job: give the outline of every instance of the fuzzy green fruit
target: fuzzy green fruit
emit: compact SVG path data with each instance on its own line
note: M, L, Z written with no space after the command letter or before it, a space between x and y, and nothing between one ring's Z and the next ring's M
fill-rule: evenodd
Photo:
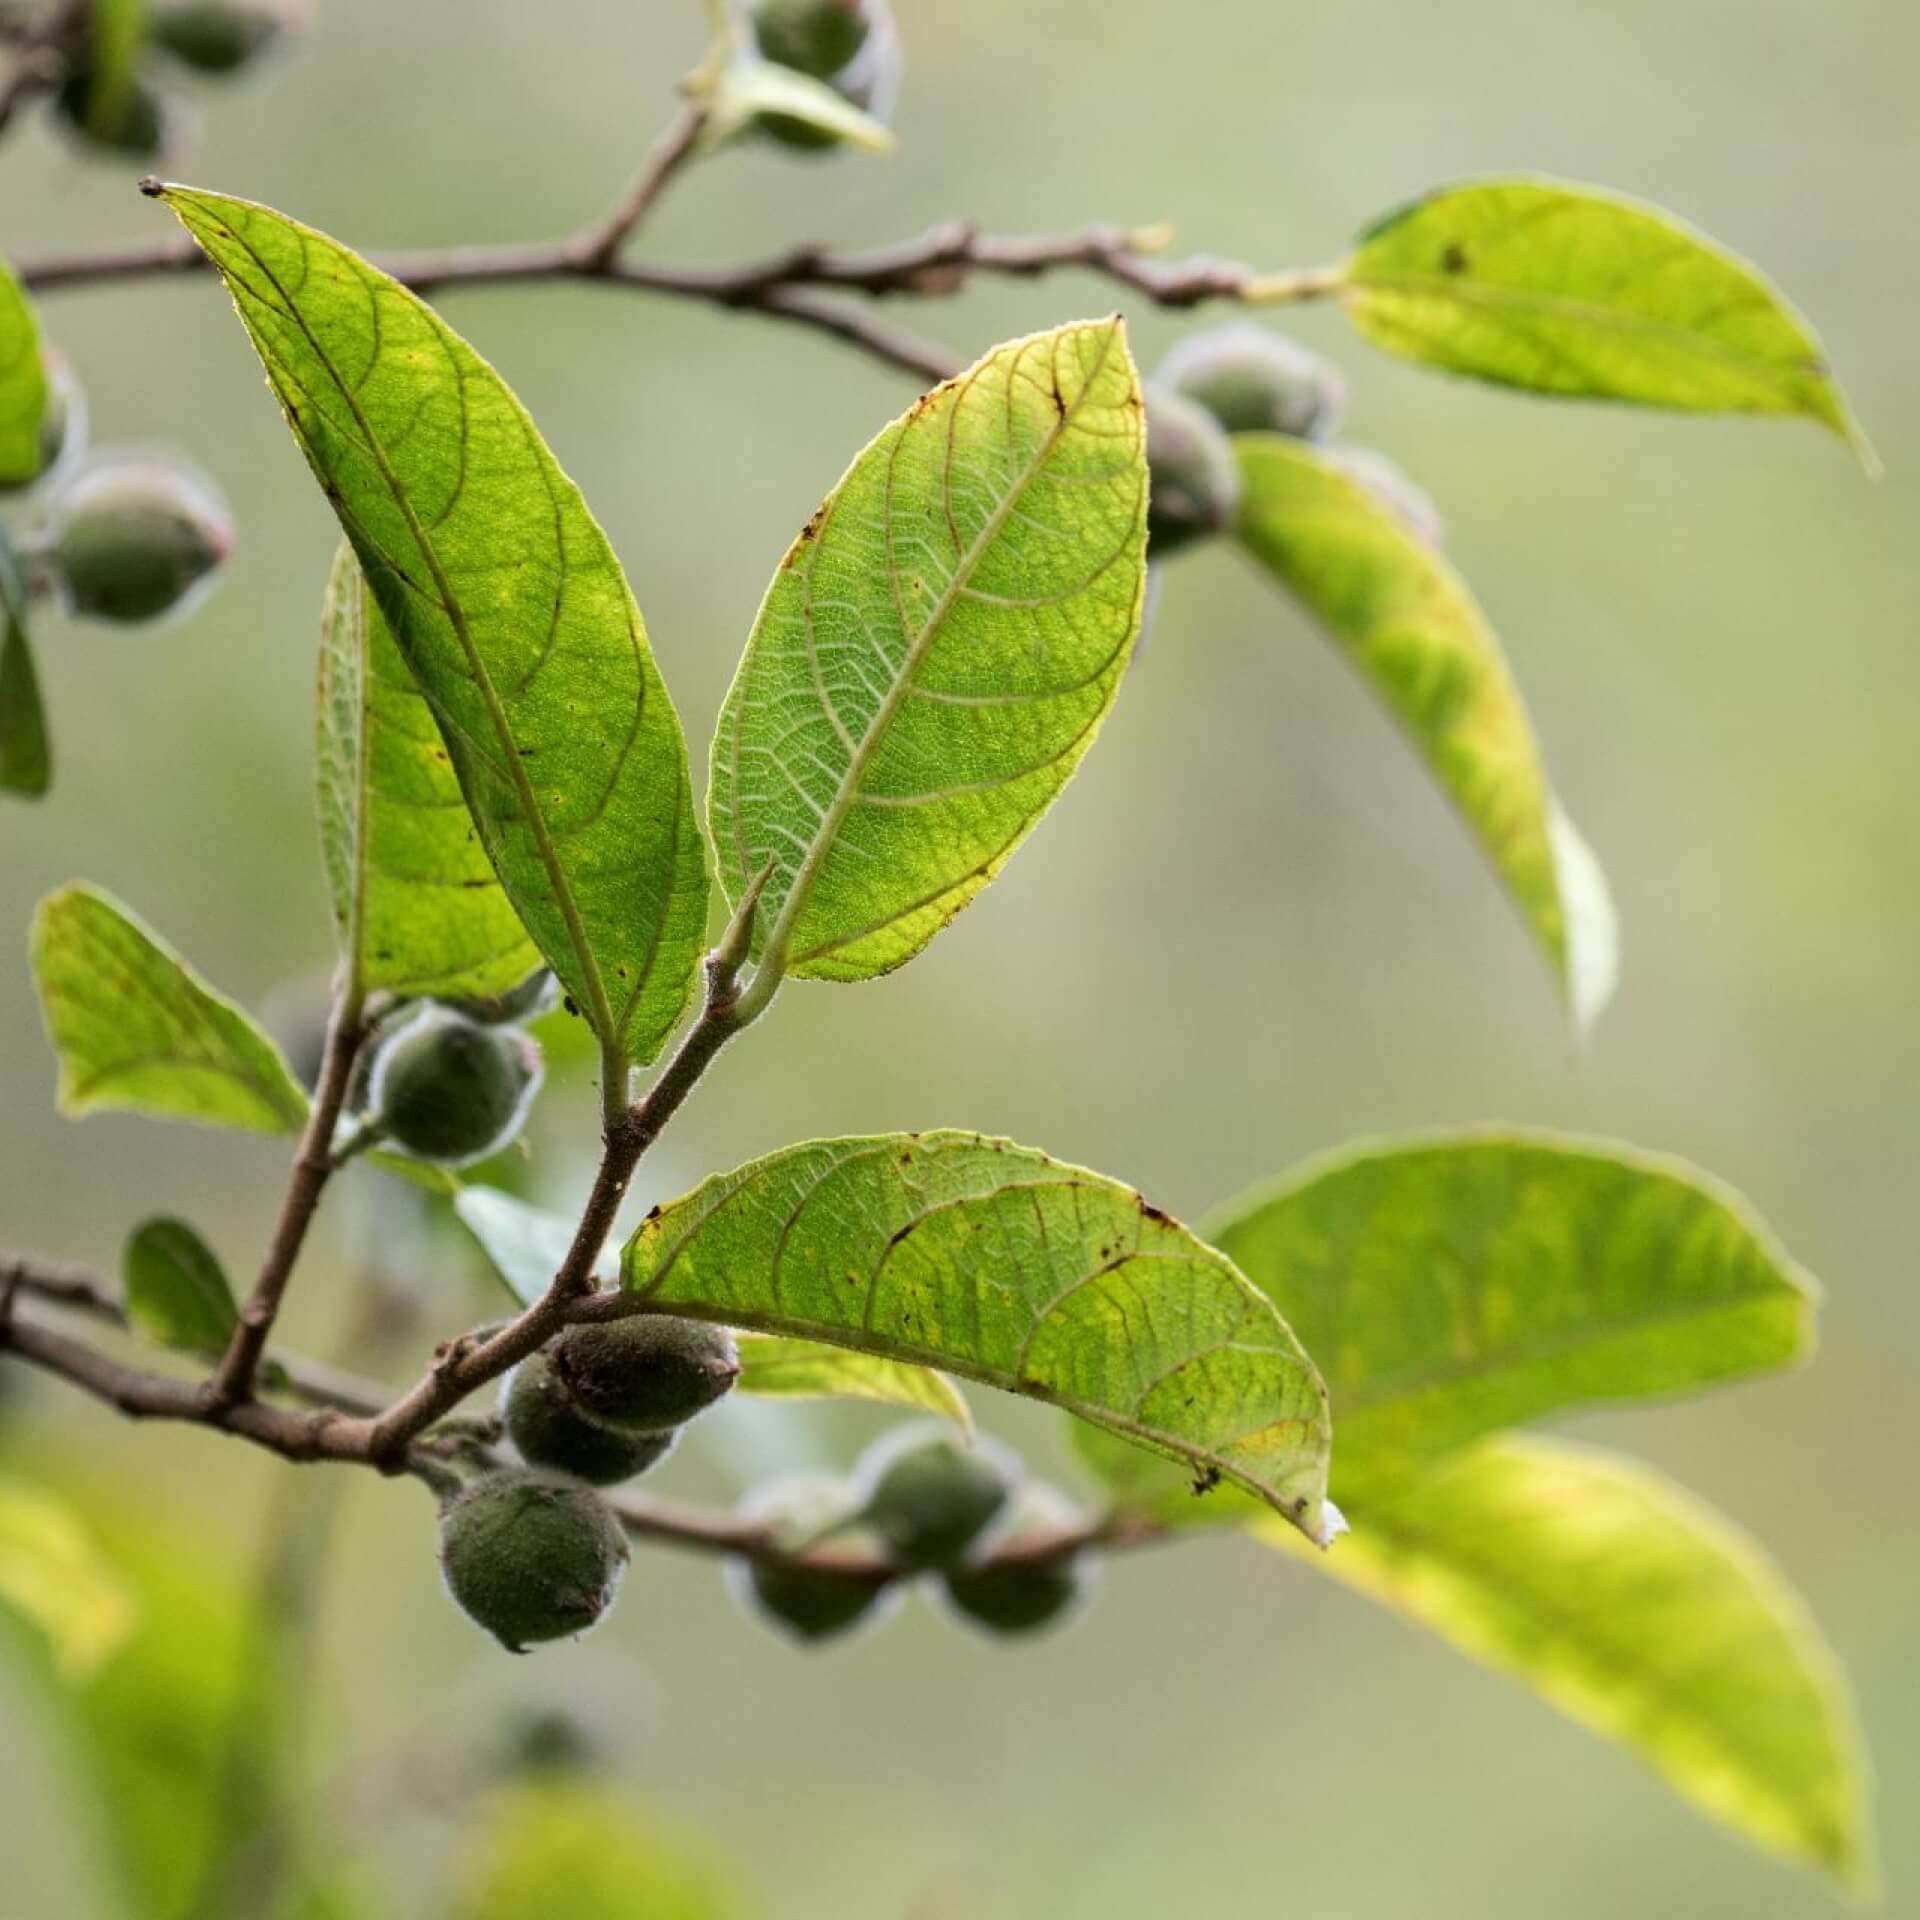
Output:
M555 1377L545 1354L534 1354L514 1371L506 1392L504 1417L507 1434L528 1465L566 1473L595 1486L609 1485L635 1477L658 1463L674 1448L677 1430L642 1434L622 1433L587 1419Z
M441 1519L441 1564L448 1591L462 1610L510 1651L586 1632L605 1615L615 1598L629 1559L628 1543L616 1517L601 1498L579 1482L544 1472L510 1469L474 1482L446 1503Z
M821 80L851 104L884 126L891 120L904 67L901 41L886 0L764 0L752 13L753 40L762 57ZM833 133L791 115L765 114L757 121L760 131L791 149L812 152L828 151L840 144Z
M807 1565L793 1559L769 1556L730 1560L727 1570L729 1585L744 1608L785 1636L809 1646L843 1636L865 1623L876 1623L899 1604L896 1587ZM740 1517L766 1526L785 1549L796 1550L844 1525L852 1517L857 1498L847 1483L828 1474L798 1474L773 1480L751 1490L739 1507Z
M1424 544L1437 549L1444 541L1445 523L1434 500L1390 458L1369 448L1345 446L1332 450L1327 457Z
M81 466L51 499L45 550L60 593L76 616L136 625L187 611L205 595L233 546L233 527L215 486L183 462L147 455L101 454Z
M1198 333L1180 341L1163 360L1156 376L1158 382L1203 406L1227 432L1270 431L1320 442L1331 436L1345 409L1346 385L1339 370L1321 356L1287 338L1250 323L1240 322Z
M515 987L493 996L446 999L442 1003L470 1020L487 1025L524 1025L546 1013L559 1003L558 981L550 969L541 967Z
M544 1073L539 1045L518 1029L481 1026L443 1008L428 1005L378 1042L368 1083L368 1112L395 1145L422 1159L453 1166L468 1164L497 1152L516 1136Z
M731 1390L741 1370L735 1337L726 1329L668 1315L640 1315L599 1325L572 1326L549 1349L553 1374L582 1416L623 1434L655 1434L678 1427Z
M1150 488L1148 520L1150 557L1158 560L1231 527L1238 513L1241 490L1239 471L1227 436L1211 413L1196 402L1155 382L1147 387L1148 457Z
M1067 1555L1021 1558L1022 1547L1038 1547L1044 1540L1077 1530L1084 1520L1074 1503L1056 1488L1031 1482L1016 1497L1013 1522L988 1561L950 1568L942 1578L946 1598L961 1620L995 1637L1027 1635L1061 1623L1086 1600L1096 1576L1096 1560L1085 1548Z
M238 74L276 46L288 33L293 23L285 13L264 6L236 4L231 0L173 0L153 8L147 24L150 42L189 68L210 76L227 77Z
M859 1515L901 1567L914 1571L940 1570L959 1564L1001 1513L1020 1478L1018 1459L984 1436L969 1447L942 1426L918 1425L885 1436L864 1455L857 1476L866 1492Z

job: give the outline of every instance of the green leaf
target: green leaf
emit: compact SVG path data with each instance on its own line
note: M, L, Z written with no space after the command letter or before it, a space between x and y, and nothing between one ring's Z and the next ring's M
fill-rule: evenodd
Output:
M72 1118L105 1108L270 1133L297 1132L306 1119L308 1100L276 1047L235 1004L214 992L144 925L102 892L74 884L45 897L35 914L30 950L47 1029L60 1063L59 1109Z
M705 852L692 811L684 740L629 588L605 536L520 405L492 368L417 298L338 243L261 206L185 188L154 186L221 271L298 440L356 551L373 594L450 750L461 789L514 909L610 1053L651 1060L684 1012L696 975L708 908Z
M34 310L6 262L0 259L0 488L22 487L39 477L43 463L42 429L50 392Z
M0 790L35 799L47 793L51 777L51 755L45 716L27 630L28 596L25 579L4 527L0 527Z
M453 1208L507 1288L522 1305L531 1305L546 1293L569 1251L575 1234L574 1225L562 1216L537 1208L498 1188L473 1183L454 1195ZM597 1255L593 1270L601 1279L612 1278L612 1265Z
M1056 1405L1254 1492L1318 1541L1330 1530L1324 1502L1329 1443L1325 1389L1306 1354L1266 1300L1223 1257L1128 1187L1008 1142L954 1131L810 1142L717 1176L645 1220L624 1249L623 1284L646 1306L743 1328L791 1335L930 1367Z
M742 53L720 72L710 94L709 136L717 142L741 132L765 115L798 121L840 143L872 152L889 152L896 144L892 130L860 109L823 81L749 53Z
M134 1628L138 1610L127 1586L67 1502L12 1477L0 1477L0 1609L21 1618L44 1640L58 1675L70 1685L88 1680L121 1647Z
M177 1219L162 1217L146 1221L131 1234L122 1255L123 1290L129 1322L140 1332L163 1346L210 1356L224 1351L238 1322L238 1313L228 1279L216 1255L189 1224Z
M973 1423L967 1402L954 1383L934 1369L805 1339L776 1335L744 1335L739 1340L741 1371L735 1389L746 1394L792 1398L845 1398L908 1407L939 1415L970 1431Z
M1604 398L1678 410L1808 416L1858 441L1857 431L1812 328L1758 271L1663 211L1608 193L1539 178L1481 180L1442 188L1386 216L1366 233L1343 269L1343 299L1354 325L1373 344L1404 359L1493 382L1559 396Z
M1210 1220L1206 1232L1272 1300L1324 1367L1340 1435L1340 1494L1407 1474L1449 1447L1565 1407L1642 1399L1737 1379L1790 1364L1809 1351L1816 1290L1739 1197L1689 1166L1626 1148L1532 1136L1492 1134L1365 1146L1316 1161Z
M366 585L350 544L342 541L330 576L323 614L319 660L317 764L323 849L340 942L364 990L416 995L492 996L519 984L541 961L486 855L437 724Z
M485 1838L449 1911L449 1920L638 1920L727 1920L742 1911L718 1873L684 1844L635 1819L629 1799L577 1780L533 1781L501 1793L485 1809L478 1828Z
M1832 1872L1856 1891L1872 1892L1876 1878L1862 1747L1842 1675L1823 1637L1772 1561L1730 1523L1655 1473L1602 1453L1540 1439L1500 1437L1460 1454L1388 1502L1355 1505L1352 1534L1315 1566L1428 1628L1471 1657L1518 1679L1576 1721L1636 1752L1684 1798L1767 1851ZM1291 1549L1289 1531L1261 1515L1255 1529L1268 1542Z
M1067 782L1115 697L1139 627L1143 591L1146 482L1139 382L1117 318L1068 326L1001 346L890 425L857 459L790 548L769 589L721 718L712 753L711 824L729 897L735 900L770 865L756 928L756 952L793 975L857 981L908 961L988 883Z
M1551 792L1531 723L1500 644L1464 582L1451 565L1327 457L1298 439L1251 434L1234 437L1244 490L1238 536L1249 552L1317 617L1396 719L1469 826L1551 960L1579 1030L1589 1026L1611 995L1617 970L1616 924L1604 877Z

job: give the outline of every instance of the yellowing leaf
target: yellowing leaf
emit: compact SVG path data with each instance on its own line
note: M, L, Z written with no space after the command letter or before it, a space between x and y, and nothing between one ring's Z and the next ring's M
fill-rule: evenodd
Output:
M66 1502L13 1478L0 1478L0 1609L14 1612L45 1639L61 1678L75 1684L90 1678L119 1648L133 1629L137 1610L127 1586Z
M4 527L0 527L0 790L31 799L45 795L51 780L51 754L43 705L27 629L28 599L25 580Z

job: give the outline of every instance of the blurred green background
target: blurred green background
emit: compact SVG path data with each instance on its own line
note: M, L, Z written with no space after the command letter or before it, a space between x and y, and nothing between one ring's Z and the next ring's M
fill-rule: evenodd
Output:
M645 233L649 255L714 260L805 238L881 242L959 214L1008 230L1172 219L1182 245L1278 267L1331 259L1371 215L1440 179L1533 168L1651 197L1758 261L1813 314L1890 469L1878 487L1814 429L1555 406L1427 377L1371 356L1329 311L1297 321L1352 377L1351 438L1386 448L1435 493L1532 702L1562 794L1610 870L1625 928L1623 988L1584 1057L1569 1041L1544 968L1446 807L1332 651L1231 555L1204 553L1171 567L1151 650L1067 798L987 897L904 973L859 991L800 985L716 1073L642 1176L637 1205L806 1134L952 1124L1002 1131L1129 1180L1186 1216L1324 1146L1376 1131L1505 1119L1602 1133L1682 1154L1742 1187L1829 1290L1821 1362L1807 1374L1584 1428L1673 1469L1775 1548L1853 1672L1874 1750L1893 1910L1920 1881L1920 1694L1914 1175L1919 1168L1920 640L1920 386L1911 339L1920 272L1905 213L1920 182L1920 15L1889 0L1296 5L896 0L911 57L897 156L808 164L746 149L695 170ZM420 1489L355 1478L314 1667L327 1845L415 1876L446 1838L424 1753L470 1750L503 1700L584 1702L616 1732L623 1791L724 1846L766 1916L1469 1916L1799 1916L1828 1896L1707 1828L1636 1767L1511 1688L1256 1546L1224 1540L1128 1561L1075 1633L1027 1652L981 1648L915 1604L888 1632L809 1658L741 1621L704 1562L644 1552L613 1623L592 1641L505 1663L445 1602ZM90 391L96 442L177 440L237 502L243 545L223 592L186 626L131 635L46 621L40 650L61 764L51 803L0 820L0 925L76 874L112 888L233 994L257 1005L328 953L309 771L314 624L333 533L222 297L202 280L48 296L44 318ZM183 177L272 202L368 250L543 235L579 225L619 190L700 46L695 3L324 0L305 52L261 84L215 95ZM446 309L522 394L624 557L698 758L769 571L817 498L912 386L829 342L756 319L588 289L456 293ZM0 1241L112 1265L126 1228L160 1209L192 1217L243 1271L271 1218L283 1147L51 1112L52 1074L19 947L0 977ZM246 1565L278 1468L206 1435L134 1431L49 1383L5 1422L128 1486L218 1564ZM52 1920L110 1911L93 1829L26 1689L1 1666L3 1913ZM0 148L0 249L12 256L169 230L122 169L78 160L38 126ZM412 1273L412 1246L363 1192L331 1205L292 1313L297 1335L332 1341L361 1252ZM1066 276L893 312L964 350L1112 304L1111 288ZM875 1422L854 1414L784 1426L735 1417L668 1467L669 1488L724 1498L738 1469L858 1442ZM558 1194L584 1178L594 1106L577 1084L544 1103L535 1164ZM473 1317L477 1295L446 1253L421 1268L419 1346ZM995 1402L987 1416L1063 1472L1051 1424ZM1136 350L1150 363L1184 323L1133 303Z

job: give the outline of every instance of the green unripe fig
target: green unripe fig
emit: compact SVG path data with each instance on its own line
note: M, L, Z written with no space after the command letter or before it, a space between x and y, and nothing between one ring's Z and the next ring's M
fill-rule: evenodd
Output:
M57 588L73 614L116 623L137 624L186 613L204 597L233 548L233 526L216 487L184 462L157 455L105 452L82 464L51 498L43 549Z
M750 16L755 45L762 57L821 80L851 104L883 125L889 123L896 103L904 64L901 43L887 0L763 0ZM758 123L760 131L784 145L800 151L827 151L840 144L833 133L791 115L763 114Z
M1085 1548L1065 1555L1022 1557L1022 1547L1037 1547L1047 1539L1078 1530L1084 1519L1072 1501L1057 1488L1030 1482L1016 1497L1012 1524L996 1544L993 1557L949 1569L943 1576L944 1595L959 1618L993 1636L1025 1635L1060 1624L1087 1599L1096 1576L1096 1560Z
M565 1473L595 1486L615 1484L647 1471L673 1450L678 1430L639 1434L619 1432L587 1419L555 1377L545 1354L535 1354L512 1372L505 1396L505 1427L515 1447L529 1465Z
M1228 433L1265 430L1322 442L1334 432L1346 406L1345 379L1331 362L1288 338L1246 321L1194 334L1177 343L1162 362L1156 377L1159 383L1202 405Z
M615 1598L629 1559L628 1542L613 1512L599 1496L580 1482L536 1470L505 1470L473 1482L446 1503L441 1518L441 1564L447 1590L463 1611L511 1652L586 1632L605 1615Z
M1153 382L1147 388L1148 456L1150 487L1148 526L1150 558L1162 559L1189 545L1230 528L1238 513L1241 490L1239 471L1227 436L1212 414L1195 401Z
M497 1152L516 1136L545 1072L539 1044L516 1028L482 1026L444 1008L428 1005L377 1041L367 1091L368 1114L394 1144L419 1158L451 1166L469 1164Z
M898 1607L898 1586L803 1563L794 1558L741 1556L727 1563L728 1584L744 1609L786 1636L808 1646L841 1637L862 1626L876 1624ZM847 1483L828 1474L799 1474L775 1479L751 1490L738 1507L741 1517L767 1526L784 1548L795 1552L819 1537L838 1530L853 1517L857 1497Z
M98 149L124 158L151 161L164 157L182 144L183 117L176 103L138 74L128 75L110 87L99 76L90 59L83 56L69 62L65 78L52 99L56 115L83 147Z
M726 1329L669 1315L645 1314L596 1325L576 1325L559 1336L548 1350L554 1376L583 1417L624 1434L655 1434L676 1428L731 1391L741 1367L735 1337Z
M856 1476L865 1491L859 1516L901 1566L912 1571L940 1570L957 1565L987 1534L1022 1476L1018 1458L982 1435L970 1447L948 1428L920 1423L885 1436L864 1455Z
M558 1005L559 991L557 979L550 969L541 967L515 987L493 996L446 999L442 1003L470 1020L488 1025L526 1025Z
M762 57L822 80L840 72L852 61L868 38L870 26L865 0L762 0L753 10L753 30Z
M226 77L238 74L279 44L298 23L284 10L258 5L237 4L235 0L167 0L151 9L147 25L150 42L189 68L206 75Z
M1444 541L1445 523L1432 497L1386 455L1361 447L1339 447L1326 456L1423 543L1437 549Z

